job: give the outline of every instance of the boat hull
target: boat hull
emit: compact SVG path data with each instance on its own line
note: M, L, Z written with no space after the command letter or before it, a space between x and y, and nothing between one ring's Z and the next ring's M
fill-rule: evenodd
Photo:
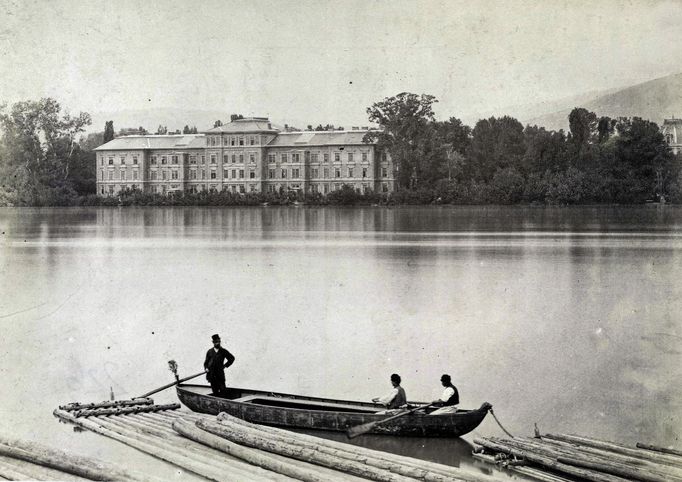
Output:
M229 389L232 393L229 398L221 398L210 395L210 388L196 385L178 385L177 392L179 400L192 411L214 415L223 412L252 423L289 428L335 431L345 431L351 427L371 422L379 421L390 416L376 413L381 408L371 403L346 401L239 389ZM376 426L368 433L401 436L430 437L459 437L472 431L483 421L490 407L489 403L485 403L475 410L460 410L453 414L431 415L420 413L413 413Z

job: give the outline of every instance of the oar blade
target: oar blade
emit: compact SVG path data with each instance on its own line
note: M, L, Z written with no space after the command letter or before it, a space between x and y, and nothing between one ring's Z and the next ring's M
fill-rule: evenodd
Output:
M355 426L349 428L346 433L348 438L351 439L369 432L377 425L377 422L371 422Z

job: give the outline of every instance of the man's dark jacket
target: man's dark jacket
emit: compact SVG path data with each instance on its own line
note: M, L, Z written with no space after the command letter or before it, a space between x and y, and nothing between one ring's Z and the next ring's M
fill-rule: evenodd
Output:
M222 347L220 347L217 352L214 348L208 350L204 364L204 368L208 369L207 380L211 383L219 381L225 382L224 367L228 367L235 362L235 358L229 351Z

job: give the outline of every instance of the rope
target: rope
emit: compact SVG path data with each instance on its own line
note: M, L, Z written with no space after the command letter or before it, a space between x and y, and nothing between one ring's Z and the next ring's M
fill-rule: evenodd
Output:
M515 438L511 433L504 428L497 418L492 408L489 409L491 410L489 410L492 415L494 419L502 430L510 437L513 438Z

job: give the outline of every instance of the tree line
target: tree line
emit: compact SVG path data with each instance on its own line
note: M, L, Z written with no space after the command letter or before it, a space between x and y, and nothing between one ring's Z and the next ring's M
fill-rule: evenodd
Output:
M682 203L682 158L672 154L656 123L636 117L610 119L578 107L570 111L568 132L521 124L516 118L506 116L481 119L472 128L455 117L442 121L436 119L433 110L435 96L402 93L375 103L367 109L369 121L381 127L367 132L363 141L376 143L379 149L388 151L394 161L398 191L385 195L359 195L349 188L327 200L318 195L297 199L319 204L388 203L516 204L521 203L575 204L596 203L641 203L654 199ZM92 123L87 112L74 116L63 112L57 101L47 98L36 101L26 101L0 107L0 205L55 205L98 204L95 193L96 183L95 148L117 136L112 121L107 121L102 132L85 135L85 128ZM291 201L289 194L277 199L253 197L250 202L285 203ZM120 130L118 135L147 134L146 129L141 128ZM200 197L201 202L231 203L231 199ZM144 203L150 203L167 204L159 196L144 197ZM336 130L329 124L308 130ZM197 128L186 125L182 133L195 133ZM134 201L142 198L137 192L128 197ZM232 114L231 121L244 117L239 114ZM169 133L164 125L156 133Z
M381 129L369 132L365 137L365 142L376 142L379 148L390 152L396 166L396 177L403 191L397 195L401 198L431 199L439 202L473 204L511 204L527 202L566 204L585 203L640 203L650 200L682 201L681 157L673 155L656 123L637 117L612 119L576 106L569 114L569 132L549 130L535 125L523 126L516 118L506 116L481 119L471 128L455 117L442 122L435 119L432 105L437 101L433 96L403 93L376 103L367 109L370 121L380 125Z

